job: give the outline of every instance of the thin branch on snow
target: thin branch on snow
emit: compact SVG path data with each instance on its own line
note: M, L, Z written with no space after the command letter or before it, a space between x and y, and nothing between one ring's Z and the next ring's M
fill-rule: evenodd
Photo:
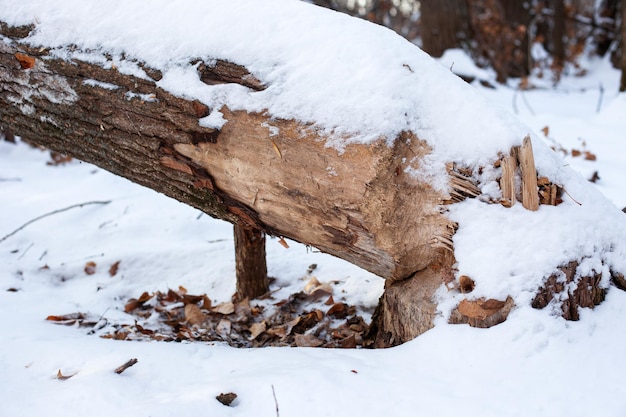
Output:
M277 417L279 417L279 407L276 396L275 391L274 385L273 384L271 385L272 391L272 392L275 404L276 416Z
M135 358L131 359L122 365L115 369L115 373L120 374L130 367L136 364L139 361Z
M66 211L74 208L81 207L88 205L97 204L105 205L110 203L112 201L93 201L77 204L53 211L42 215L30 220L19 227L10 233L6 235L0 239L0 243L1 243L26 227L31 224L46 217Z

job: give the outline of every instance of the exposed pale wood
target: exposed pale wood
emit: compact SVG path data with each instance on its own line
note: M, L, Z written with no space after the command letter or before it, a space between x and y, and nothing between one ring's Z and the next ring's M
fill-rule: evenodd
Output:
M518 157L521 171L522 199L522 203L525 208L532 211L538 210L539 202L537 180L537 173L534 161L534 157L532 147L532 143L530 137L526 136L518 153Z
M482 328L488 328L501 323L505 321L514 305L513 299L509 297L504 301L492 299L484 300L486 299L471 300L465 299L461 301L456 309L452 311L449 321L452 324L468 324L473 327Z
M502 194L503 204L510 207L514 205L516 201L516 192L515 179L517 168L517 158L518 148L514 147L510 150L510 154L504 157L501 162L502 176L501 175L500 185Z
M15 38L13 43L0 42L0 113L2 125L19 135L54 150L87 161L194 206L213 216L281 237L288 237L342 258L387 279L402 280L429 266L443 246L452 251L451 237L455 227L440 211L440 204L450 197L407 173L408 161L417 160L432 151L428 145L410 133L405 133L390 147L385 137L369 145L349 144L341 152L326 145L326 139L308 126L292 120L274 120L263 114L251 114L220 109L227 121L221 131L200 126L197 120L208 113L205 105L176 97L157 87L155 81L135 77L76 60L69 62L49 56L45 48L32 48ZM265 88L253 82L246 68L219 61L213 66L205 65L197 77L214 82L237 82L252 88ZM479 192L468 179L455 175L453 188L470 196ZM15 53L33 57L34 68L23 69ZM3 27L4 35L26 32ZM157 79L160 74L143 67Z
M453 256L450 252L443 250L441 254L442 265L432 265L404 281L387 281L384 293L373 316L369 333L365 339L372 347L380 348L395 346L415 338L433 327L437 308L434 298L435 293L445 280L446 276L451 273L450 264Z
M173 150L205 170L214 181L216 188L246 204L257 214L260 222L283 236L312 245L326 252L334 254L388 279L403 279L428 266L437 253L439 243L450 245L452 223L443 216L437 208L445 197L404 172L407 160L430 152L430 148L416 137L408 134L391 147L382 139L369 145L348 144L341 153L315 136L314 132L294 121L284 120L270 120L264 115L234 112L223 107L222 112L228 121L215 143L175 144ZM272 136L268 126L280 133Z

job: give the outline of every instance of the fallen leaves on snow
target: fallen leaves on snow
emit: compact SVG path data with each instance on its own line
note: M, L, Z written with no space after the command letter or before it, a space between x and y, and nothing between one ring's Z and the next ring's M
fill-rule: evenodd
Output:
M145 291L137 298L131 298L124 305L124 311L133 316L134 323L121 323L103 320L80 313L57 316L50 316L46 319L58 324L74 325L91 328L90 334L98 333L101 337L119 340L135 340L223 342L236 347L290 346L309 347L352 348L363 346L368 327L362 317L356 314L356 307L342 302L336 302L333 297L333 286L310 276L302 291L291 294L287 298L276 300L271 296L252 305L249 298L235 302L227 301L213 306L207 294L192 295L183 287L150 293ZM106 324L94 330L99 322Z

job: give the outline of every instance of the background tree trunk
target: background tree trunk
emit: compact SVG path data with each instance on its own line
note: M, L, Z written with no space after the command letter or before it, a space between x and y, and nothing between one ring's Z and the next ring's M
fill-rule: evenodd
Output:
M240 225L234 224L234 231L235 252L236 270L236 294L239 301L247 298L251 299L259 297L265 294L269 291L269 283L267 273L265 241L266 241L264 233L258 230Z
M626 1L622 0L621 5L621 60L621 74L620 91L622 92L626 91Z
M427 0L421 2L420 10L421 14L420 21L420 31L422 42L422 49L434 57L440 57L446 49L461 47L464 43L468 42L471 37L467 4L465 1L451 0Z

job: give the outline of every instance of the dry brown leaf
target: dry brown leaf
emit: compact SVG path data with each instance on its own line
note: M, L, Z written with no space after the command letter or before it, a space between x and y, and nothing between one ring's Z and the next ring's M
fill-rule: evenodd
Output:
M140 297L139 296L138 302L142 304L146 302L151 299L154 295L155 294L150 294L146 292L143 292Z
M289 247L289 246L285 239L281 237L278 241L278 243L282 245L284 248L288 249Z
M75 372L71 374L65 375L63 375L60 369L59 369L55 378L55 379L62 380L66 380L71 378L77 374L79 372Z
M356 348L357 345L355 333L343 339L339 342L340 347L343 348Z
M347 306L343 303L336 303L327 311L327 315L332 316L338 318L345 318L347 314Z
M120 261L115 261L117 262L113 263L109 269L109 275L112 277L116 275L118 271L119 267Z
M259 323L254 323L254 324L250 326L249 330L251 334L250 340L254 340L255 339L261 334L266 331L267 327L265 322L264 321Z
M211 301L207 295L204 295L203 298L202 309L209 310L211 309L212 305Z
M193 325L197 325L202 323L205 319L205 315L196 304L187 304L184 309L184 313L185 319L189 324Z
M301 347L317 347L321 346L324 342L313 335L309 334L295 334L295 340L296 346Z
M22 69L30 69L34 67L36 62L35 58L22 53L17 52L19 53L15 53L15 56L18 61L19 62Z
M331 305L335 304L334 300L332 295L330 295L326 302L323 304L327 305Z
M597 158L596 155L589 151L585 151L585 154L584 159L587 160L592 161L596 161Z
M51 151L50 152L51 161L46 162L46 165L51 166L56 166L65 164L71 162L73 158L70 156L65 155L57 152Z
M60 315L51 315L47 316L46 320L54 322L58 324L68 325L72 325L85 319L85 314L81 313L70 313L72 314Z
M221 314L226 315L232 314L235 310L235 305L231 302L224 302L217 305L211 309L212 312Z
M571 152L572 157L577 157L581 155L582 153L582 152L576 149L572 149Z
M305 293L309 294L313 291L315 287L319 286L321 284L318 279L314 276L312 276L309 281L305 284L304 291Z
M186 288L182 286L179 286L179 293L180 295L184 295L188 292Z
M545 137L548 137L549 135L549 126L546 126L541 129L541 130Z
M333 290L332 286L328 283L324 283L314 288L314 289L310 294L312 297L316 298L329 295L332 295L333 291Z
M280 327L271 328L266 330L266 333L272 336L277 337L282 339L283 338L287 336L287 331L285 327L284 326L280 326Z
M130 313L142 305L141 304L137 299L133 298L132 298L127 301L127 302L124 307L124 311L127 313Z
M96 270L96 263L92 261L90 261L85 264L84 271L87 275L91 275L95 274Z
M286 323L286 333L287 335L291 334L292 331L295 326L299 324L303 317L299 316L294 319Z
M216 332L222 336L226 336L230 335L232 327L232 323L228 319L224 318L222 318L216 327Z

